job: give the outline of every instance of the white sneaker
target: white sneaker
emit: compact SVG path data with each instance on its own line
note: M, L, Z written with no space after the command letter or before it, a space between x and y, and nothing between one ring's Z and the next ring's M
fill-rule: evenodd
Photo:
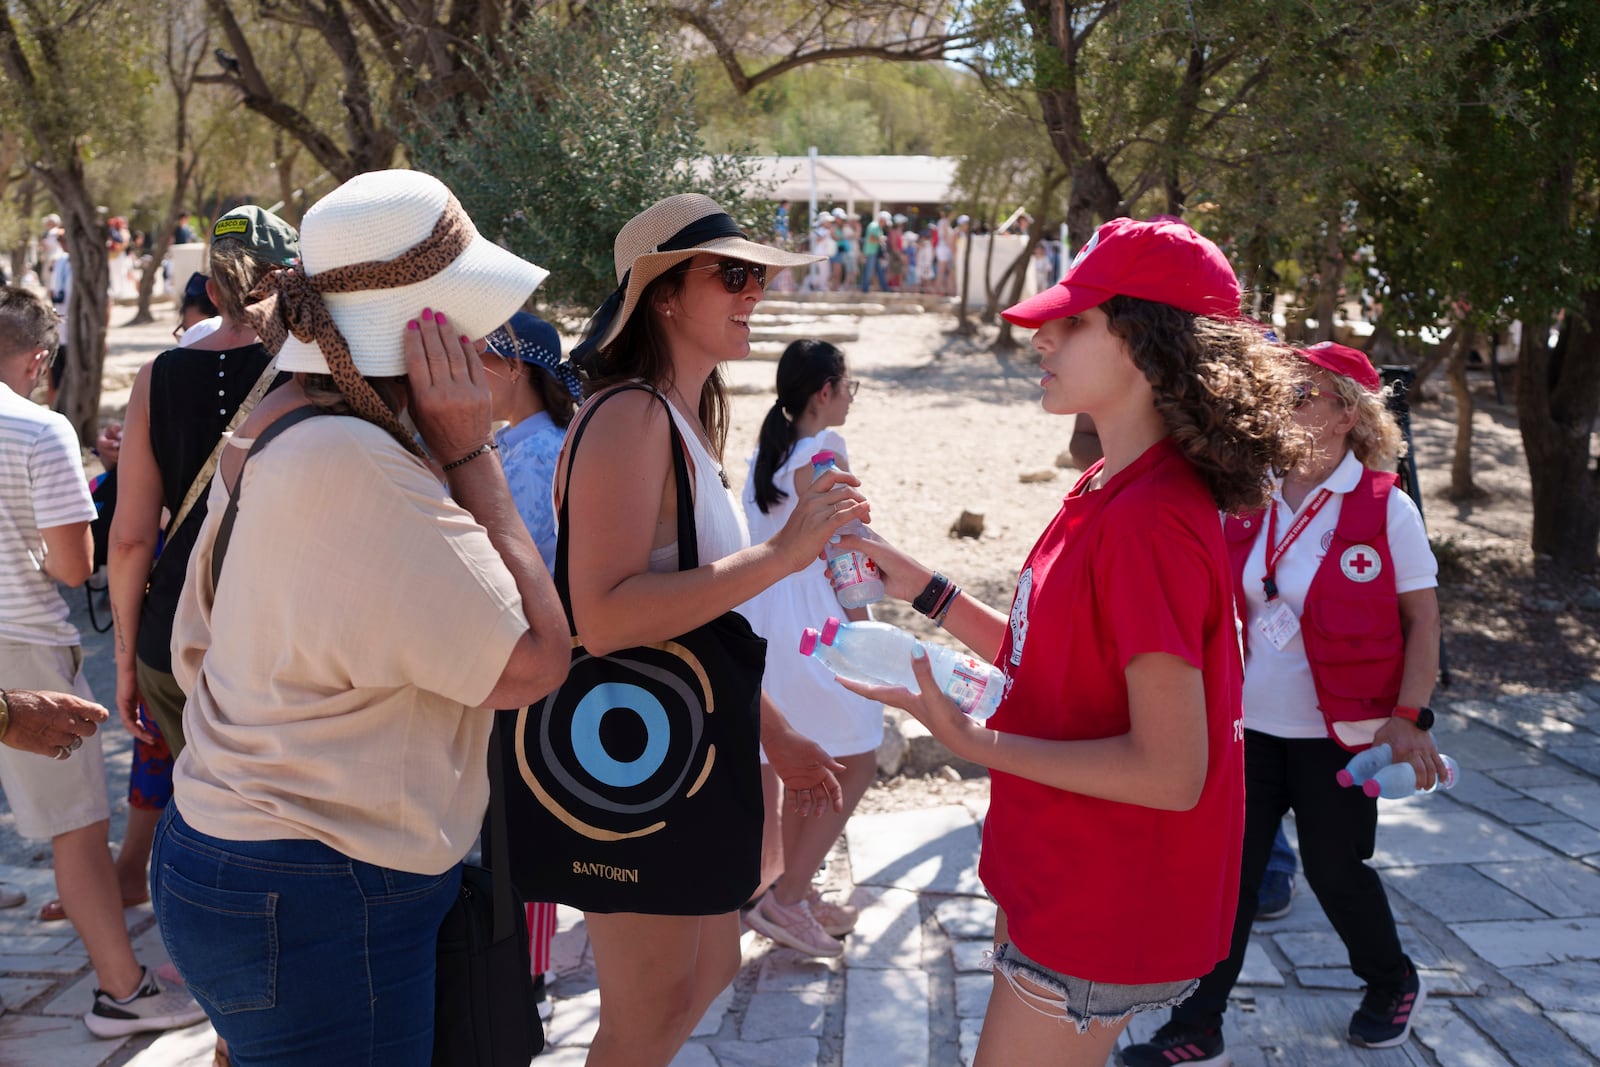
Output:
M778 902L773 892L769 891L745 916L745 922L754 929L774 941L815 957L837 957L843 955L844 945L824 930L813 915L807 900L803 898L792 905L784 905Z
M807 898L811 912L825 932L836 938L842 937L853 931L859 918L859 909L851 905L825 899L817 888L812 887Z
M145 969L144 978L136 992L125 1001L118 1001L102 990L96 989L92 1008L83 1018L90 1033L99 1038L114 1038L140 1032L166 1030L188 1026L206 1019L204 1010L187 991L165 991L153 973Z

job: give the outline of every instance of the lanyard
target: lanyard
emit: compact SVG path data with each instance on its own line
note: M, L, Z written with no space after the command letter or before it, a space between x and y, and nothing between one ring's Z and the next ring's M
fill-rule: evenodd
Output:
M1263 584L1267 602L1277 599L1278 590L1275 580L1276 567L1288 549L1332 496L1332 491L1325 488L1319 491L1310 504L1285 534L1282 542L1276 542L1278 512L1277 501L1274 500L1270 512L1265 550L1265 573Z

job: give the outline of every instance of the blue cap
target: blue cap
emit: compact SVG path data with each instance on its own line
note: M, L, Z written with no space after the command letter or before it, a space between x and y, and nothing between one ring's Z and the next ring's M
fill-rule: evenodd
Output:
M508 358L514 358L542 368L554 375L558 382L576 399L582 400L582 383L571 362L562 360L560 338L555 328L547 322L527 312L516 312L505 325L492 332L487 339L491 349Z

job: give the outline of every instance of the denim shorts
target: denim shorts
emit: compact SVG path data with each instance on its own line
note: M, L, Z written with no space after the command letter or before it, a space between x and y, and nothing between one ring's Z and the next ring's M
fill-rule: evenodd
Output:
M1022 1001L1043 1015L1073 1022L1079 1033L1086 1033L1093 1021L1107 1025L1120 1022L1139 1012L1169 1009L1188 998L1198 986L1199 979L1147 984L1127 985L1093 981L1059 973L1025 956L1010 942L1002 942L985 960L986 968L1005 978ZM1026 979L1027 985L1020 984L1019 979Z

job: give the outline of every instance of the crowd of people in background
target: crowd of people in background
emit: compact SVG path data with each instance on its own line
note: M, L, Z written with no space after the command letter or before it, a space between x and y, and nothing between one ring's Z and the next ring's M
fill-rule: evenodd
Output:
M790 200L781 200L775 210L771 229L778 245L825 258L796 279L777 279L775 288L792 284L801 291L830 292L899 292L957 296L962 259L969 236L1028 236L1033 219L1020 208L998 225L944 208L925 215L913 207L907 212L879 209L860 212L843 207L821 208L810 230L794 224ZM1064 266L1062 241L1046 236L1032 250L1033 289L1042 290L1057 281Z

